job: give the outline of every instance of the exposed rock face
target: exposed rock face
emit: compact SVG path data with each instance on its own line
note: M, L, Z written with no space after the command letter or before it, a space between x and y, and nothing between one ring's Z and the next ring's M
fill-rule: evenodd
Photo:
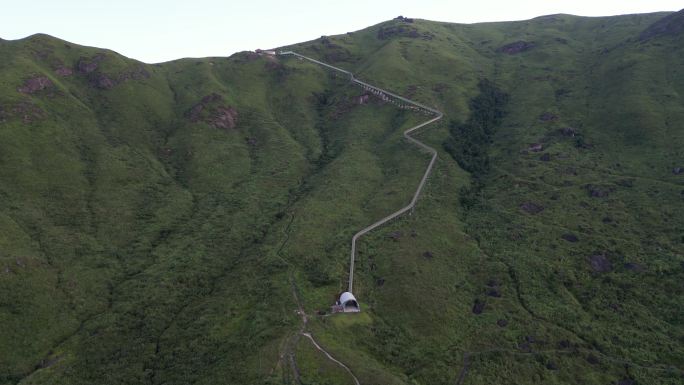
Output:
M193 106L186 114L190 121L195 122L203 121L215 128L228 129L232 129L236 127L238 119L238 113L233 107L225 105L216 105L224 101L223 100L222 96L215 93L213 93L206 96L198 103Z
M413 26L408 25L404 24L405 25L384 26L379 29L377 35L378 39L382 40L386 40L395 37L420 38L424 40L432 40L434 37L434 35L428 32L420 32Z
M24 123L31 123L35 121L39 120L45 117L45 111L40 108L34 104L25 102L20 102L13 108L13 112L15 115L19 115Z
M59 66L59 67L55 69L55 73L60 76L63 77L71 76L73 74L73 70L70 68L63 66Z
M641 33L640 38L641 41L645 41L660 36L675 36L684 33L684 10L680 10L680 11L667 16L659 20L654 23Z
M123 83L130 80L142 80L150 77L149 72L141 65L140 65L117 74L107 74L99 70L99 64L106 58L105 54L101 53L89 58L80 57L76 65L76 69L77 73L87 76L90 85L95 88L103 90L108 90L119 84ZM69 76L74 72L69 69L64 67L60 67L55 71L61 76Z
M411 18L407 18L400 15L396 18L394 19L397 20L402 21L408 23L412 23L415 21Z
M684 168L682 167L675 167L674 169L673 167L672 173L675 175L679 175L683 173L684 173Z
M403 233L400 231L394 231L389 234L389 238L390 238L395 241L399 241L403 236Z
M520 41L510 43L501 47L496 51L503 53L511 55L520 53L534 48L536 44L532 42Z
M99 63L105 58L105 54L98 54L91 58L85 58L81 57L77 63L76 68L79 73L86 74L90 73L94 71L98 68Z
M227 106L218 107L216 113L210 118L209 123L212 126L216 128L229 129L233 129L237 124L237 111L233 107Z
M605 254L596 254L589 257L589 262L591 267L594 272L604 273L612 271L613 267L611 261L607 258Z
M575 137L578 133L578 132L575 128L571 127L563 127L565 128L561 128L560 131L563 136L571 137Z
M116 84L114 80L110 78L106 75L102 73L93 73L93 76L90 77L90 84L97 88L105 90L113 88Z
M14 119L20 119L23 123L28 124L41 119L45 116L45 112L42 109L30 102L23 101L11 106L0 106L0 123Z
M53 83L50 79L45 76L38 76L26 80L21 87L17 88L18 91L25 94L33 94L37 92L45 89L54 87Z
M540 121L547 122L557 121L559 119L558 115L554 114L550 112L546 112L542 114L541 114L539 118Z
M522 204L521 203L520 207L522 210L530 214L537 214L543 211L544 207L540 205L533 202L526 202Z
M531 152L541 152L544 148L542 144L540 143L534 143L530 145L527 150Z

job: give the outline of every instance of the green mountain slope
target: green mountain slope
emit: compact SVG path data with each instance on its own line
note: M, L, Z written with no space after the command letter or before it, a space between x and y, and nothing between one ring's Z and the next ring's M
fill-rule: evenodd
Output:
M425 119L371 97L366 101L360 88L316 65L289 58L241 52L228 58L185 59L152 66L104 50L79 46L44 35L0 43L0 327L0 384L75 383L351 383L351 378L296 333L301 326L293 290L300 298L309 317L308 331L365 384L533 384L677 384L684 378L684 301L681 283L684 278L684 20L680 12L593 18L553 15L520 22L463 25L399 18L359 31L286 47L354 72L359 78L445 111L445 122L425 129L420 138L442 152L415 212L361 239L354 288L364 312L357 315L327 315L336 295L346 287L349 240L354 232L408 203L429 157L401 139L402 131Z

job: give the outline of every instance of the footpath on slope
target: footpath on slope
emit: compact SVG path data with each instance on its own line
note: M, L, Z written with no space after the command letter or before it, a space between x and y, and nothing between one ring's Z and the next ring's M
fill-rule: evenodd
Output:
M419 129L439 120L444 116L442 112L386 90L369 84L355 78L353 73L292 51L278 51L276 55L291 55L320 65L338 72L346 74L353 83L357 84L379 96L384 100L390 101L396 104L398 103L399 107L425 112L436 116L429 120L404 131L403 136L409 141L432 154L432 156L428 165L409 204L357 232L353 237L351 243L351 249L348 286L348 292L353 293L354 268L356 253L356 243L360 237L390 221L408 212L414 208L437 158L437 150L412 137L411 134ZM400 101L396 103L393 99Z
M356 252L356 243L361 236L409 211L414 208L437 158L437 151L431 147L410 136L410 134L430 124L439 120L443 117L443 113L439 111L375 86L369 84L359 80L350 72L291 51L279 51L276 55L292 55L312 62L333 70L346 74L352 82L375 94L385 100L396 104L400 107L428 113L437 116L404 131L403 135L406 139L432 154L432 157L421 179L410 203L404 207L357 232L352 238L350 262L348 292L351 293L353 289L354 267ZM356 385L360 385L359 380L347 365L336 359L326 350L318 344L312 335L306 331L308 319L294 284L294 279L290 274L290 278L293 288L293 294L298 307L297 312L302 319L302 325L295 337L302 336L308 338L316 348L324 354L327 358L341 367L349 374ZM290 358L296 378L300 382L293 354L291 350ZM295 345L299 338L294 338Z

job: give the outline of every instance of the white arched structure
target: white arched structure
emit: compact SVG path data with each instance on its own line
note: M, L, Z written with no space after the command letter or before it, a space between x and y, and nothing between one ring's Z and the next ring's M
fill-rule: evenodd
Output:
M351 292L343 292L340 296L339 302L342 307L342 312L360 312L360 307L358 302L354 296Z

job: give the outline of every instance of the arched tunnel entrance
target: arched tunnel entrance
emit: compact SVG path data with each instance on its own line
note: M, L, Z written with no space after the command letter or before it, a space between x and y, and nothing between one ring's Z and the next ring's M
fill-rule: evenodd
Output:
M360 307L358 302L351 292L345 292L340 295L339 303L342 307L342 312L360 312Z

